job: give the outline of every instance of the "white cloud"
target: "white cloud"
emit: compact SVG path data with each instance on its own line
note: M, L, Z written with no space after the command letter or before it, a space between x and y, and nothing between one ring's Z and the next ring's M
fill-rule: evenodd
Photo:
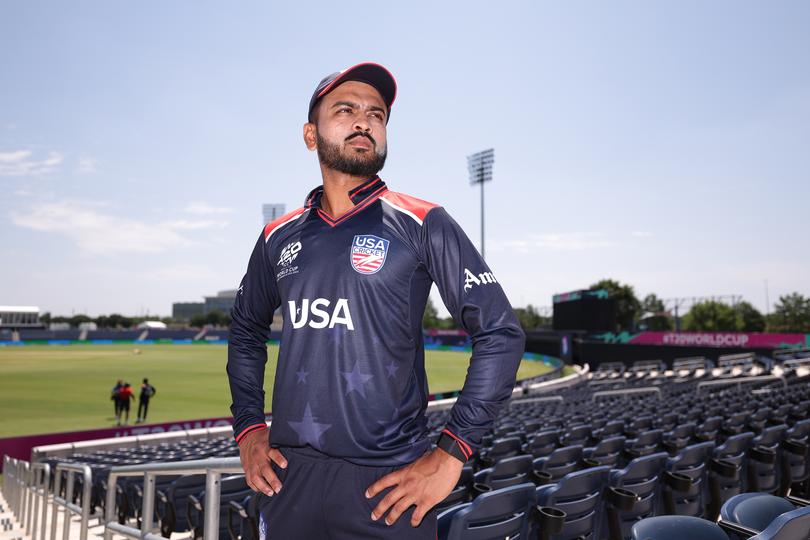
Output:
M76 173L81 174L91 174L96 172L96 167L98 163L96 159L84 156L79 158L76 169Z
M52 172L64 161L64 154L57 152L49 152L46 157L37 159L33 157L33 152L26 150L19 150L8 152L0 152L0 176L33 176L45 174Z
M529 235L526 238L497 243L493 250L497 251L508 249L521 253L529 253L536 250L559 251L578 251L613 247L617 244L606 237L605 233L593 232L574 232L570 233L550 233Z
M207 204L209 203L197 201L189 203L185 208L185 212L197 215L218 215L231 213L233 209L226 207L218 207Z
M187 231L198 231L226 226L228 222L216 221L192 221L186 220L151 223L127 218L103 211L107 204L98 202L80 201L43 202L23 212L12 213L11 217L14 224L20 227L66 236L75 242L81 251L93 254L109 254L119 252L136 253L158 253L171 249L193 245L198 242L180 233Z

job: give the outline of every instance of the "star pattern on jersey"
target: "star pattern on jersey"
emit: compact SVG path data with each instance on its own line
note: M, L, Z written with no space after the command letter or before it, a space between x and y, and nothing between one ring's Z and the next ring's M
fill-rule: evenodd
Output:
M390 420L378 420L377 423L383 426L384 430L383 439L388 439L392 436L396 434L398 431L399 409L395 407L392 414Z
M344 378L348 386L345 395L349 395L353 391L357 391L365 400L366 396L364 384L373 378L373 375L361 373L359 369L359 363L356 362L351 372L341 372L341 374Z
M399 368L392 359L391 362L385 366L387 373L387 377L390 378L394 378Z
M296 372L297 379L297 383L306 383L309 372L302 369Z
M308 444L314 447L321 447L320 440L322 436L333 425L322 423L317 423L312 413L311 406L307 403L302 420L298 422L289 421L287 422L294 431L298 434L299 440L299 444L303 445Z

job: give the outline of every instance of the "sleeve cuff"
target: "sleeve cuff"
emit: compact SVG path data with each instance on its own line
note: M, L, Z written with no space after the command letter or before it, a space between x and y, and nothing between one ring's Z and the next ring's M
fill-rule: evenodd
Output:
M445 428L442 432L437 441L437 446L454 457L455 457L464 463L469 460L473 453L471 447L459 437L452 433L450 430Z
M263 429L267 430L267 424L263 422L261 423L257 423L249 426L243 429L239 434L235 435L235 439L238 445L242 441L247 434Z

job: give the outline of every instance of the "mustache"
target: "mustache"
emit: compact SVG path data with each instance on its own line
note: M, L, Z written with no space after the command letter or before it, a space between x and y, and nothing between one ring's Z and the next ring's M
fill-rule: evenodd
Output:
M348 142L354 138L359 137L365 137L369 139L376 148L376 141L371 135L364 132L358 131L345 138L345 142Z

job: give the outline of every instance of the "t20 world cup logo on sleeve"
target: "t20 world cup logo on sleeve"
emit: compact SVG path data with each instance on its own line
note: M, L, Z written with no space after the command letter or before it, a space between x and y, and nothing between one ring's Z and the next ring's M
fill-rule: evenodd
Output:
M379 271L383 266L389 247L390 241L373 235L355 235L353 240L350 254L352 267L359 273L364 274L373 274Z

